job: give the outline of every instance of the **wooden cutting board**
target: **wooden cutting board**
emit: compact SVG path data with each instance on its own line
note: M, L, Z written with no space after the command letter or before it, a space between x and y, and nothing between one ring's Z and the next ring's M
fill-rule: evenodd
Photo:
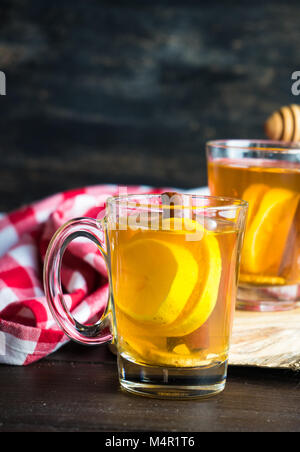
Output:
M278 368L288 368L294 370L300 370L300 305L299 308L289 311L269 313L242 311L236 311L233 332L229 364L236 365Z

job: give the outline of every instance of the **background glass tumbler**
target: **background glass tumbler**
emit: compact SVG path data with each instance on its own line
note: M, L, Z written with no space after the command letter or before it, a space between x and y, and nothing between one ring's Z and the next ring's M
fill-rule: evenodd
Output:
M120 384L122 388L133 393L155 397L172 398L194 398L216 394L224 389L226 378L229 346L236 296L239 259L247 209L247 203L232 199L173 194L158 195L123 196L108 199L105 220L95 220L87 218L73 220L60 229L53 238L46 257L44 276L47 298L52 312L59 325L70 338L86 344L97 344L112 340L117 349ZM110 297L105 313L95 325L81 325L69 312L64 299L60 273L64 252L71 241L78 237L90 238L97 245L106 263L110 282Z
M210 190L212 195L220 195L236 197L245 200L249 203L249 207L244 245L242 254L241 269L238 296L238 308L262 311L274 311L294 308L299 300L300 263L300 145L269 141L229 140L227 141L215 141L207 143L208 177Z

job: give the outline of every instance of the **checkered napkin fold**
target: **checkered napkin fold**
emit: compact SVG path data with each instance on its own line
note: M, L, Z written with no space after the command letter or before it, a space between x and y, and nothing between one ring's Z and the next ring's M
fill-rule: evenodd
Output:
M83 216L97 218L104 215L106 198L119 194L119 187L110 185L89 187L58 194L6 215L0 219L0 363L16 365L27 365L40 359L55 351L69 339L56 325L49 310L45 297L42 278L44 257L50 240L57 229L70 219ZM88 321L104 309L108 296L107 272L103 259L92 243L80 243L76 241L69 246L64 258L62 278L66 304L74 316L83 323ZM127 187L127 193L161 193L161 190L154 190L144 187Z

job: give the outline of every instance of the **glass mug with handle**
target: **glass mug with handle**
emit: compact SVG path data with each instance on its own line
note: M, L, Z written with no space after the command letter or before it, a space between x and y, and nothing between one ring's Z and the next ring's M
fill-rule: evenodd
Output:
M235 304L240 253L247 209L247 203L235 199L166 193L161 195L134 195L109 198L106 204L106 217L102 220L84 218L71 220L57 232L50 243L45 262L44 277L45 291L52 314L62 329L71 339L86 344L99 344L109 341L114 343L117 351L120 384L123 389L133 393L152 397L173 398L195 398L212 395L224 390L227 374L228 354ZM107 266L110 285L110 295L106 309L100 320L93 325L83 325L76 320L69 311L64 300L60 274L64 252L71 241L79 237L89 238L97 245Z
M277 311L290 309L296 307L300 297L300 150L299 143L289 144L267 140L220 140L207 143L208 174L210 191L215 197L220 195L237 197L246 200L249 204L249 209L243 250L242 254L238 300L238 307L242 309L261 311Z

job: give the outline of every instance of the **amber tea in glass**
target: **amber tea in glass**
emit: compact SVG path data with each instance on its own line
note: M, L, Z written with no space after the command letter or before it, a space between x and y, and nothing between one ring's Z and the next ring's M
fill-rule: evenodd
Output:
M249 204L245 238L242 254L238 307L256 310L279 310L293 308L299 297L298 289L300 281L300 151L294 146L269 141L257 142L251 142L243 140L231 140L226 142L219 141L208 143L208 174L210 191L214 195L232 196L246 200Z
M97 243L107 263L111 289L110 302L102 320L104 327L109 322L118 355L119 376L121 387L130 392L155 397L178 398L195 398L214 394L224 389L226 379L230 339L235 305L240 251L245 222L247 204L238 200L177 194L171 203L169 195L119 197L108 200L106 219L100 222L84 219L61 230L52 241L45 266L45 286L51 309L58 322L69 336L84 343L103 343L103 329L100 322L98 327L79 325L70 314L65 314L59 283L61 248L72 238L84 235Z

